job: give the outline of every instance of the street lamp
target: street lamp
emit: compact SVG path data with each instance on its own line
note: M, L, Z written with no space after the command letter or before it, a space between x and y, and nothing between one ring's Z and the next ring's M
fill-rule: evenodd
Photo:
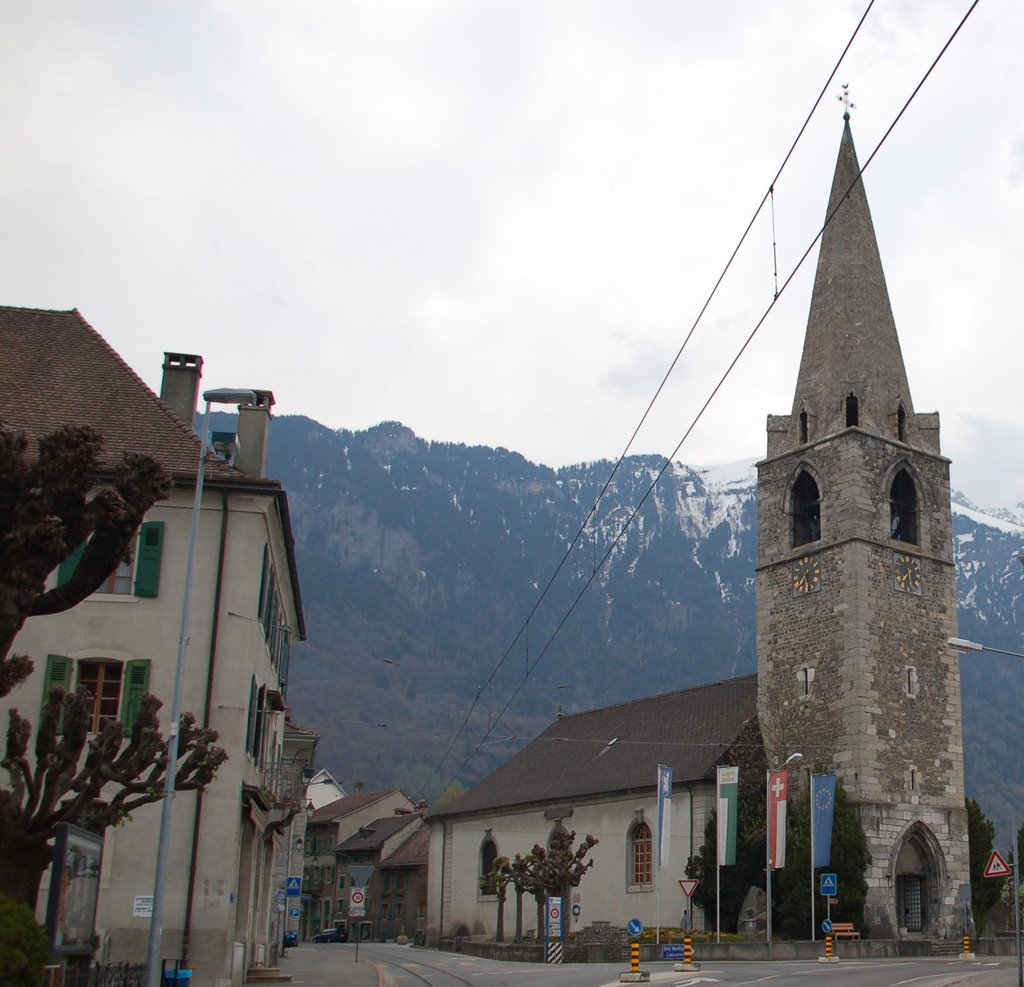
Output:
M1013 863L1012 867L1014 904L1015 910L1016 948L1018 963L1018 987L1024 987L1024 955L1022 947L1019 856L1015 842L1013 849ZM947 645L954 650L962 652L973 652L986 651L1020 658L1024 658L1024 653L991 647L977 642L959 638L952 637L947 640ZM1024 565L1024 556L1017 557Z
M171 707L168 716L167 752L153 892L153 901L148 944L146 987L161 987L161 945L177 760L183 688L185 675L195 557L198 540L211 404L256 404L254 391L222 388L203 391L205 406L192 514L192 524L188 548L174 685Z
M993 647L969 640L952 637L947 640L947 645L954 650L962 652L975 651L985 651L1017 657L1024 658L1024 653Z
M766 913L767 923L766 927L768 956L770 962L772 958L772 900L771 877L773 865L771 839L771 778L773 774L786 768L791 764L798 762L803 758L802 753L793 753L780 765L774 769L769 767L766 772L766 888L767 892L766 907Z

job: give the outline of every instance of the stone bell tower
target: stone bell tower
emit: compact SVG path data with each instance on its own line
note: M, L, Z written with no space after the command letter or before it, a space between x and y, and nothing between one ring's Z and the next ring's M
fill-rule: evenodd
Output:
M956 892L969 876L958 655L945 644L957 629L948 462L939 452L939 415L915 413L847 113L818 261L799 374L791 414L768 416L767 458L759 464L759 546L757 596L759 710L770 758L800 750L809 764L838 773L867 837L870 853L866 915L873 937L944 937L959 934Z

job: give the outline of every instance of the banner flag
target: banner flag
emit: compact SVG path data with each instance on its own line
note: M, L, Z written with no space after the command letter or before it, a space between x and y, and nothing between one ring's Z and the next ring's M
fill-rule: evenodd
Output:
M812 835L814 851L813 868L829 866L830 862L836 783L837 779L835 775L811 775Z
M785 867L786 838L786 817L788 786L788 770L783 768L770 773L768 788L769 808L768 814L770 866L773 870Z
M717 827L718 865L734 865L736 861L737 824L738 808L738 767L730 766L719 766L717 770Z
M671 817L671 805L673 778L673 771L671 767L658 764L658 869L668 862L669 856Z

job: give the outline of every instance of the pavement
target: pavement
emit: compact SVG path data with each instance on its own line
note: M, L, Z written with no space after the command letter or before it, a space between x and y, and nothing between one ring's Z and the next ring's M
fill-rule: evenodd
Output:
M282 973L292 976L292 984L308 987L384 987L385 981L382 970L363 955L355 963L355 950L351 945L311 947L308 943L301 946L288 948L284 957L279 960L278 967Z

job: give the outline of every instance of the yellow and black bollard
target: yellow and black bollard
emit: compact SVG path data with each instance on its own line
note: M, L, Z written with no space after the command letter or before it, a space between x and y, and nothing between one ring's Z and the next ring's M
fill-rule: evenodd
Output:
M692 958L693 954L692 943L692 939L689 935L685 936L683 941L684 945L683 951L684 963L687 965L692 965Z
M640 969L640 944L638 940L634 940L631 944L631 973L639 973Z
M825 955L826 959L831 959L833 954L833 938L830 934L825 936Z

